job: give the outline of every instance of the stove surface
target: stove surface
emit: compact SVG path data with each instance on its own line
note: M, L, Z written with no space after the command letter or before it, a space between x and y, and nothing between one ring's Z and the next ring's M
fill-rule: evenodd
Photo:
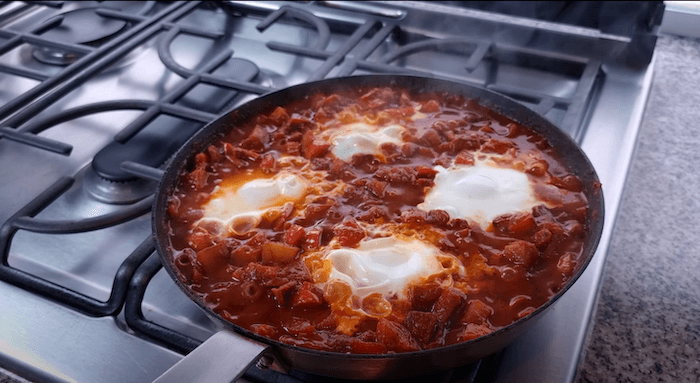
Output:
M439 378L444 381L561 382L573 380L584 336L595 301L612 228L653 73L654 63L631 65L621 57L631 42L628 37L443 5L411 2L376 3L358 8L350 2L115 2L7 3L0 6L0 196L0 242L3 260L0 272L0 366L30 380L53 382L150 382L217 330L214 324L178 288L160 267L151 238L150 208L162 165L188 137L224 112L266 92L317 79L371 73L402 73L442 78L490 89L514 98L550 119L578 141L600 175L606 203L606 223L597 254L579 281L529 331L497 357ZM316 378L302 375L286 376L252 367L244 378L253 381L312 381Z

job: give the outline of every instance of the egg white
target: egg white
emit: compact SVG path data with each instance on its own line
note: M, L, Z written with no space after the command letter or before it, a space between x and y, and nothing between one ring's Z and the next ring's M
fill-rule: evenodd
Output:
M338 158L344 161L349 162L355 154L368 154L381 155L381 145L387 143L393 143L399 145L403 143L402 135L405 128L399 125L390 125L381 127L370 125L362 122L358 122L338 127L329 132L328 140L331 144L331 152Z
M379 294L387 298L394 296L406 297L406 288L413 282L438 273L444 270L439 257L444 256L436 247L418 240L402 240L392 237L387 237L362 241L357 248L341 248L332 250L324 257L332 262L332 267L329 280L337 279L346 283L352 288L354 295L361 299L372 294Z
M490 225L494 218L507 213L531 211L532 207L542 203L535 195L531 182L525 173L512 169L496 167L491 161L476 161L475 165L453 165L448 168L437 166L433 167L437 172L434 181L434 186L427 192L424 202L416 206L421 210L428 211L438 209L446 211L451 218L461 218L470 220L477 223L484 229Z
M305 195L308 185L304 179L294 174L283 171L271 178L257 178L241 184L231 182L219 187L213 194L211 199L203 206L203 217L194 224L200 226L218 237L231 233L242 234L257 226L260 222L264 213L271 208L283 206L287 202L297 201Z

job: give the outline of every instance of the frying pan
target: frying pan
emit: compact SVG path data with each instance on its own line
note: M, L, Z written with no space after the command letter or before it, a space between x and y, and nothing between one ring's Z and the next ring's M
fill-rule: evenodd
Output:
M364 75L329 79L297 85L261 96L223 115L193 136L175 155L167 167L157 191L152 214L152 224L158 253L165 268L180 289L209 315L219 327L219 331L160 377L156 382L216 382L229 382L241 375L253 362L284 371L294 369L307 373L347 379L400 379L450 369L470 363L499 351L523 333L564 294L581 275L595 252L603 228L604 208L602 192L596 172L585 154L568 135L540 115L511 99L483 89L444 80L411 76L387 75ZM191 168L195 155L217 141L232 126L236 126L261 113L268 113L278 106L283 106L315 92L333 92L360 86L398 87L424 92L446 92L477 100L479 104L534 129L546 137L550 144L558 150L571 171L581 179L589 205L586 232L587 239L582 252L578 269L561 290L546 303L527 316L490 334L465 342L433 349L397 354L367 355L345 354L305 349L264 338L224 319L207 307L180 279L169 248L167 220L167 199L183 171Z

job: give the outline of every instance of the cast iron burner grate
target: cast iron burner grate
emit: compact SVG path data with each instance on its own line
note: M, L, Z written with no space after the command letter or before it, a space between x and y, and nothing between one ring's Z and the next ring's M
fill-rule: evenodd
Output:
M71 44L98 46L113 37L127 27L127 21L102 17L97 12L98 8L81 8L58 15L46 22L54 27L41 34L43 38ZM67 65L76 61L80 56L70 51L48 46L36 46L32 56L43 63L55 65Z
M80 57L53 76L31 70L0 64L0 72L39 80L40 84L0 107L0 137L69 157L73 146L37 134L62 123L93 114L118 110L142 111L140 115L122 130L95 156L91 166L97 176L114 183L129 183L145 178L156 182L163 173L158 170L185 140L245 95L259 95L275 90L255 82L260 70L256 63L237 57L229 48L190 69L181 66L171 57L170 48L177 36L184 34L217 41L223 34L180 23L187 15L211 4L196 2L177 2L155 11L149 7L143 14L132 14L100 8L89 10L101 18L112 20L109 36L101 36L91 42L78 39L67 42L50 30L74 16L70 13L47 21L26 33L0 29L0 37L7 40L0 45L0 56L24 43L74 52ZM286 5L271 11L259 4L231 3L221 7L226 12L262 18L256 28L262 33L276 23L301 24L316 31L317 37L312 47L270 41L265 45L272 51L317 60L317 66L306 81L368 73L399 73L441 78L487 88L503 93L521 101L545 115L558 109L561 126L580 142L584 132L583 122L600 72L600 62L594 59L514 46L476 38L431 36L403 28L400 21L372 15L352 23L319 16L299 5ZM36 219L36 215L69 190L75 181L74 177L63 177L11 217L0 228L0 279L86 314L97 317L117 315L123 309L129 330L185 355L201 343L192 337L144 318L142 311L146 287L161 267L150 235L124 260L115 275L109 300L101 301L12 266L8 261L12 239L19 230L56 235L88 232L118 225L149 213L152 203L151 190L142 191L135 197L100 196L101 200L113 204L127 204L118 212L79 221ZM184 79L157 100L114 100L73 107L39 120L34 117L159 33L158 54L164 66ZM504 67L524 66L530 71L549 71L553 65L559 75L571 78L576 85L570 94L558 96L503 82ZM453 73L437 73L420 67L420 55L454 49L460 51L461 60ZM439 381L479 381L497 361L495 357L433 377ZM244 378L255 381L280 379L273 372L251 369ZM292 381L319 381L323 378L296 373L286 377ZM328 49L331 33L338 32L347 37L335 48ZM211 86L211 90L202 92L199 83ZM177 123L160 120L162 116L177 119Z
M33 48L33 56L45 63L67 67L57 73L28 68L24 66L0 63L0 72L38 81L38 85L0 107L0 119L7 117L48 91L63 83L100 57L111 51L120 44L136 35L144 29L170 12L178 6L172 6L152 15L154 2L146 1L138 13L129 13L103 8L88 8L71 11L46 20L27 32L20 32L7 28L0 29L0 38L7 40L0 45L0 56L29 43ZM63 7L63 2L34 2L21 11L29 12L43 5L58 8ZM91 20L92 28L80 29L70 25L83 19ZM54 101L66 93L62 93L45 101L45 105ZM22 117L6 124L10 126L17 126ZM99 30L106 26L106 32L101 32L94 36L95 30ZM81 72L81 77L87 78L87 74ZM37 112L33 110L30 115Z

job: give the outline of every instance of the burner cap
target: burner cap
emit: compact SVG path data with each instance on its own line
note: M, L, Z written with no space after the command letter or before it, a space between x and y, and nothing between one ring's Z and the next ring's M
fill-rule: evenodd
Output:
M131 180L122 182L116 182L108 180L98 175L91 166L85 174L84 183L85 190L97 200L106 203L119 205L124 204L130 204L138 201L152 194L156 191L158 185L157 181L135 178Z
M81 44L96 46L100 44L122 31L127 25L126 21L102 17L96 13L96 8L83 8L67 12L57 16L51 20L62 16L63 19L59 25L46 31L40 36L46 39L64 43ZM34 50L33 55L36 59L44 63L54 65L68 65L77 60L79 55L73 52L69 52L59 48L44 46L39 46Z

